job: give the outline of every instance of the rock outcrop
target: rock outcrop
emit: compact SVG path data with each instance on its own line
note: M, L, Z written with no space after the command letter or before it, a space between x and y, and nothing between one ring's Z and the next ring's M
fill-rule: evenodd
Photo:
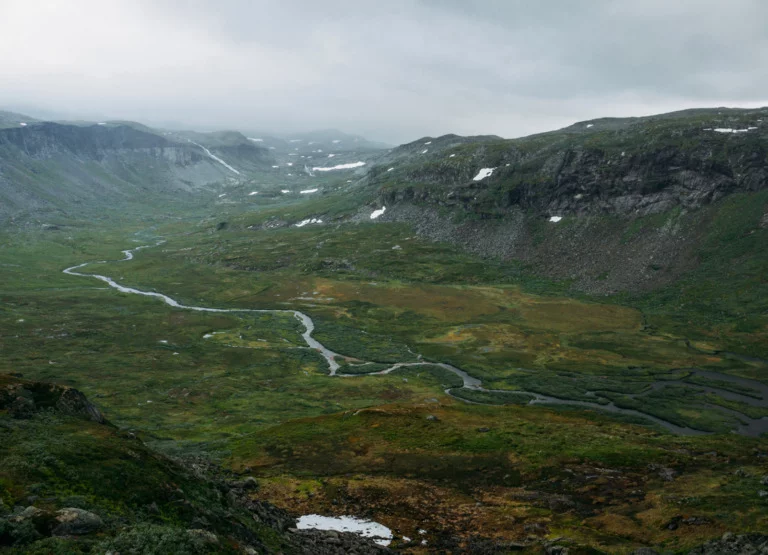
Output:
M704 120L701 113L671 114L648 118L626 118L623 125L598 123L512 140L489 137L463 138L450 135L436 139L404 145L391 153L370 173L369 182L380 187L380 204L390 205L402 202L414 202L457 210L481 219L503 218L513 207L545 217L588 214L643 215L663 212L672 208L695 209L738 191L756 191L768 187L768 126L764 119L768 110L741 110L726 116L713 111ZM483 167L492 171L481 174Z
M106 423L106 419L98 408L89 401L83 393L72 387L43 382L24 380L14 376L0 375L0 410L7 410L12 417L19 419L29 418L39 411L44 410L53 410L62 414L79 416L98 423Z
M759 554L768 553L768 535L760 534L749 534L737 535L730 533L726 533L720 539L712 540L699 547L695 548L689 552L689 555L734 555Z

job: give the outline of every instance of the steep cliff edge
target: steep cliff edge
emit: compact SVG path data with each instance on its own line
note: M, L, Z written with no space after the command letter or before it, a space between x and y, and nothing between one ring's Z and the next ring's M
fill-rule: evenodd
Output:
M514 206L543 217L603 213L635 216L661 212L677 206L695 208L715 201L733 192L757 191L768 186L768 109L755 110L686 112L650 118L612 119L581 123L559 131L510 140L489 137L463 138L450 135L435 139L426 138L398 148L371 173L370 182L381 188L381 201L392 203L407 200L460 210L480 219L504 217ZM490 171L484 177L480 173L484 168Z
M455 136L425 138L393 150L369 173L366 185L376 199L374 205L388 207L381 221L408 221L424 236L457 244L482 255L518 260L535 273L553 279L568 281L578 290L601 294L651 290L671 283L705 261L702 252L721 242L720 230L729 228L730 244L743 244L738 257L758 248L768 223L768 109L750 110L693 110L646 118L610 119L583 122L559 131L509 141L491 137L464 138Z

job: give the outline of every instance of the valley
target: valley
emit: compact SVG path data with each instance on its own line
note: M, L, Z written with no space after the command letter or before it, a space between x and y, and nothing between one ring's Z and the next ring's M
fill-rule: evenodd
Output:
M482 382L459 368L441 362L421 362L423 356L410 352L419 362L398 362L384 369L379 369L381 362L363 361L336 353L328 349L312 337L315 326L311 318L302 312L258 309L225 309L182 305L170 297L153 291L144 291L119 285L111 278L97 274L85 274L75 271L89 264L83 264L62 270L66 275L97 278L122 293L134 294L157 298L173 308L212 313L292 313L302 324L305 330L301 335L308 348L320 353L327 363L329 376L352 377L367 375L385 375L404 368L419 368L423 366L432 366L456 375L461 381L461 386L446 388L445 393L471 403L482 404L562 404L586 407L645 418L675 433L685 435L697 434L698 430L679 426L641 411L621 407L610 401L603 405L596 402L573 400L548 396L523 390L490 390L482 387ZM768 386L757 381L734 377L723 374L692 369L683 377L720 385L724 389L673 379L681 375L661 376L659 380L647 383L651 391L657 391L670 386L683 386L757 408L768 408ZM741 423L735 432L758 436L768 430L768 416L752 419L748 415L728 408ZM126 261L133 260L135 252L152 246L146 245L123 251ZM583 392L584 397L600 397L595 390L587 390ZM231 341L232 333L215 332L203 336L208 339L217 333L225 335ZM340 360L345 364L344 373L338 373ZM228 342L227 346L245 347L247 345ZM630 400L637 401L637 394L629 394ZM406 299L406 306L413 306ZM155 246L163 245L162 241ZM319 297L308 297L313 300Z
M758 117L745 111L724 122L719 114L680 114L649 122L600 122L549 136L510 141L491 137L426 139L417 145L340 153L322 165L351 167L292 175L286 160L313 155L290 143L278 154L253 149L254 139L176 133L166 139L178 157L163 178L121 175L122 183L152 182L157 189L123 202L109 199L111 185L96 192L82 207L50 200L7 217L0 232L0 372L76 387L121 431L138 437L144 449L191 465L201 460L235 476L255 478L260 487L243 495L253 502L269 502L293 515L357 516L384 524L395 534L390 547L404 553L541 551L559 545L575 553L628 553L645 546L681 554L717 536L766 530L768 515L765 487L768 420L768 266L767 189L759 176L766 166L764 128L737 136L705 135L741 166L707 166L696 179L663 174L652 209L617 211L622 171L643 173L641 161L673 148L659 137L705 127L737 127ZM84 508L120 515L87 480L63 484L35 475L18 456L0 470L0 497L9 506L24 504L37 482L50 500L80 495ZM547 169L532 171L543 151L557 158L561 149L599 168L580 193L560 179L544 204ZM5 183L22 167L40 186L51 187L32 167L71 176L56 145L53 158L1 166ZM27 434L24 445L50 442L43 415L1 428L0 433ZM633 153L636 162L621 171L588 149ZM679 145L671 157L697 161L697 149ZM159 524L164 519L136 510L130 522ZM596 199L581 209L569 204L578 193ZM747 167L742 160L750 148L764 156ZM94 124L94 134L133 132ZM116 160L101 160L98 171L114 171ZM473 182L481 168L507 168L499 170ZM54 423L72 434L68 420Z

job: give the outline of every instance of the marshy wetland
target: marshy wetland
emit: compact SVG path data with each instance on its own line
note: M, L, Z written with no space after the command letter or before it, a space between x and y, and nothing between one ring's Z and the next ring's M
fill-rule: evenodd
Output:
M215 223L165 222L153 227L74 225L61 232L33 232L4 241L1 261L8 277L3 287L4 366L27 377L69 383L84 391L120 428L139 431L149 446L180 457L206 455L224 466L259 477L262 496L297 514L358 515L393 529L393 546L418 553L421 541L445 547L469 540L468 530L509 541L526 534L544 538L566 533L583 543L617 551L652 542L685 548L726 529L756 529L766 523L764 500L758 496L766 441L758 436L768 413L760 350L730 354L745 335L723 340L694 325L686 336L638 303L613 302L567 294L563 284L532 279L516 264L476 259L447 245L424 241L400 224L255 230L236 222L227 230L214 231ZM131 241L136 247L155 244L160 235L166 242L135 252L131 260L111 260ZM665 526L681 514L697 516L704 523L671 530Z

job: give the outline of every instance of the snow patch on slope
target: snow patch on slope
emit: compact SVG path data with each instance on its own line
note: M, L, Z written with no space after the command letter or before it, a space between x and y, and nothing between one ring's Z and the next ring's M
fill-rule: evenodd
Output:
M376 544L383 546L387 546L391 543L393 536L392 531L385 526L373 521L368 521L351 516L332 517L328 517L315 514L301 516L297 521L297 529L306 529L332 530L340 532L352 532L360 535L364 537L373 539Z
M745 133L751 130L758 129L755 127L750 127L746 129L721 128L716 128L712 130L719 133Z
M304 227L305 225L312 224L316 224L323 223L321 219L315 218L311 218L303 220L302 221L294 225L297 227Z
M224 161L220 158L211 153L207 148L195 142L188 139L188 143L189 142L199 147L204 150L207 155L224 166L231 171L239 175L240 175L240 172Z
M370 218L372 219L376 219L382 215L383 215L386 210L386 206L384 206L380 209L375 210L371 213Z
M478 173L473 179L473 181L480 181L492 175L493 171L497 168L481 168Z
M352 163L342 164L330 167L313 167L311 171L322 171L320 172L359 168L358 167L366 166L366 162L361 161Z

